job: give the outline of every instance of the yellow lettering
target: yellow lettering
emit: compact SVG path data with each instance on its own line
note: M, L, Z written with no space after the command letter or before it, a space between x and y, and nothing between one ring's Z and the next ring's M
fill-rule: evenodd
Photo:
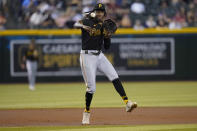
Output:
M72 62L73 66L78 66L79 64L79 55L75 54L73 56L72 54L73 60L73 64Z
M68 54L66 55L65 56L65 67L68 67L72 65L72 57Z
M79 54L72 54L56 55L47 55L49 54L43 56L43 58L44 62L43 60L43 65L45 68L56 67L56 66L60 68L67 67L75 67L79 66L79 60L78 62Z
M89 33L91 37L92 36L96 36L101 35L101 33L100 29L93 28L91 32Z
M138 59L128 59L127 62L128 66L137 67L135 66L139 66L148 67L146 66L152 67L160 65L159 64L159 63L158 59L147 59L149 60L145 59L140 59L142 60Z

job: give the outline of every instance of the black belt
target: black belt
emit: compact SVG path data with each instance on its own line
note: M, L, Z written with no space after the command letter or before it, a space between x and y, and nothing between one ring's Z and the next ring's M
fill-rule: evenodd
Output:
M99 55L101 52L99 49L98 52L94 53L96 52L90 52L87 50L85 50L85 54L86 54Z

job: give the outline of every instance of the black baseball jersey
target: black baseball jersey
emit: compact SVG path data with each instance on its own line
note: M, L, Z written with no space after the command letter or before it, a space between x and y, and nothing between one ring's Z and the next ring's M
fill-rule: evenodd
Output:
M89 17L85 17L82 21L83 25L89 26L89 27L93 28L94 32L95 33L90 33L84 29L82 28L81 27L82 33L82 49L85 50L101 50L102 48L103 42L105 42L107 46L108 45L110 44L109 41L110 43L110 38L104 38L103 31L103 23L102 21L98 21L97 19Z
M32 61L37 61L38 59L38 58L34 56L34 51L36 50L33 50L27 49L25 52L26 59Z

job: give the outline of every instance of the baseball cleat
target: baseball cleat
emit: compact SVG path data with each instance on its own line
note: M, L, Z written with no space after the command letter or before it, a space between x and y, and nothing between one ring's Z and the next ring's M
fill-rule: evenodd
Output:
M29 89L32 91L36 90L35 89L35 87L31 85L30 84Z
M128 101L126 105L126 112L130 112L136 108L137 108L137 103L135 102Z
M82 123L84 125L89 125L90 123L89 118L90 120L90 112L83 112L83 116Z

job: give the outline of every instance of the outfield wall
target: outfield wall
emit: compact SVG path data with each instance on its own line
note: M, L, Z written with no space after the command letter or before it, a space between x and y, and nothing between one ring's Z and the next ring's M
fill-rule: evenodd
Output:
M108 51L103 51L111 62L114 65L122 80L126 80L130 81L135 80L197 80L197 55L196 51L197 47L197 28L188 28L180 30L156 29L147 29L143 31L137 31L130 29L119 29L112 39L111 49ZM0 34L0 82L23 82L27 81L26 74L26 70L22 69L20 65L22 61L22 56L28 45L30 39L36 39L37 47L40 55L39 56L38 81L43 82L53 82L82 81L82 78L79 63L79 52L81 47L80 30L72 29L74 30L15 30L1 31ZM98 72L97 80L108 80L102 76L102 73Z

